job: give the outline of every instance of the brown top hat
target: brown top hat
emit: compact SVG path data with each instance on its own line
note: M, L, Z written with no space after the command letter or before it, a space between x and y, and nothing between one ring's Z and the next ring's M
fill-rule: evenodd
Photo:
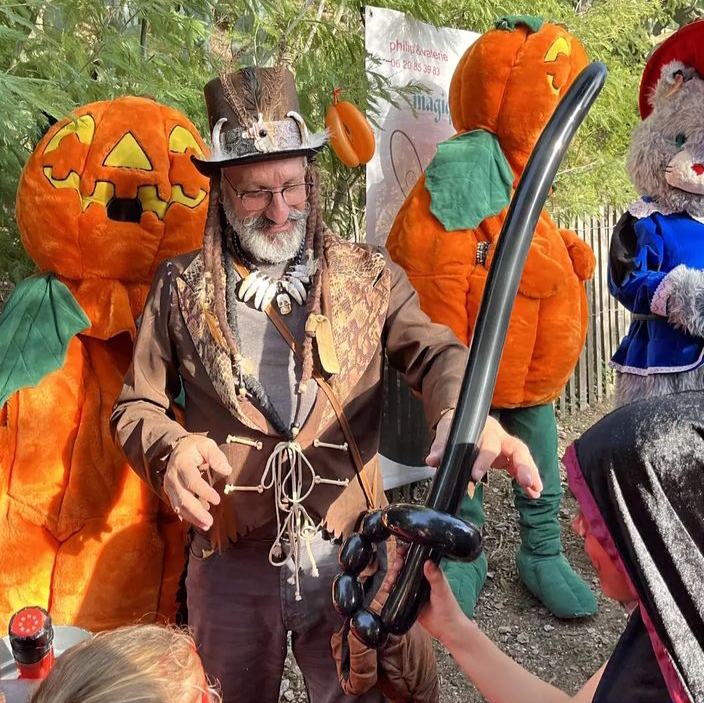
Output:
M298 156L313 156L324 148L328 139L327 131L310 134L298 110L298 99L293 75L285 68L247 68L217 77L206 84L204 91L211 132L212 154L207 158L191 157L198 170L209 177L221 167Z

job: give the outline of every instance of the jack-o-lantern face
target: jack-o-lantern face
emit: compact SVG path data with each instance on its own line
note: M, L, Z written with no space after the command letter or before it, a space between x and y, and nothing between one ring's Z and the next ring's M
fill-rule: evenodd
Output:
M560 26L542 22L539 18L507 18L497 23L497 28L486 33L469 48L459 62L452 79L449 98L451 115L455 128L460 132L482 129L489 131L498 137L503 150L515 171L521 172L543 128L571 83L588 62L585 50L577 39Z
M207 212L208 179L197 172L190 159L191 154L203 155L205 146L192 123L178 111L145 98L126 97L83 106L70 117L53 126L38 145L25 166L17 192L17 219L25 248L42 271L51 271L69 279L102 278L134 283L149 282L158 264L165 258L198 248Z

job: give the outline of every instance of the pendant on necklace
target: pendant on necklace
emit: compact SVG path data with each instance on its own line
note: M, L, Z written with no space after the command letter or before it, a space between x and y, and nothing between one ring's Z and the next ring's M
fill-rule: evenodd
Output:
M292 308L291 299L287 293L283 292L277 295L275 299L281 315L287 315L291 312Z

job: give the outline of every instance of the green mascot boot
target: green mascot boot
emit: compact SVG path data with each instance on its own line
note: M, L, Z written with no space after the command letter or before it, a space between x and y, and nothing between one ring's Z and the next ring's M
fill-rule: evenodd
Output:
M488 565L486 554L483 550L479 557L471 562L462 562L446 560L441 561L441 567L445 574L449 584L462 610L469 618L473 618L476 604L480 593L487 577ZM470 522L481 530L486 522L483 510L483 484L477 484L473 499L465 494L458 512L458 517Z
M574 571L564 556L561 543L558 516L562 494L557 449L557 430L553 406L549 404L535 407L501 411L500 420L506 431L522 439L528 446L539 469L543 485L541 497L537 499L530 499L514 480L513 484L515 505L518 511L521 543L516 560L520 578L529 591L545 605L552 614L559 618L578 618L594 615L597 610L597 601L587 584Z

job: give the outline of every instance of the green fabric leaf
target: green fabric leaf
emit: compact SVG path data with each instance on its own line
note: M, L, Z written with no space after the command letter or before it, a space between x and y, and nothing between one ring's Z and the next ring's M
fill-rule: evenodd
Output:
M502 151L497 136L483 130L475 130L439 144L436 155L426 170L426 185L431 197L430 209L447 231L474 228L488 217L499 213L509 203L514 179L513 173Z
M506 16L496 20L494 26L498 29L513 31L520 25L527 26L531 31L535 33L539 31L544 23L543 18L534 16Z
M10 395L22 388L36 386L46 375L62 367L65 361L68 345L73 336L90 327L90 321L67 287L50 274L27 278L19 283L10 296L0 317L0 407L5 404Z

